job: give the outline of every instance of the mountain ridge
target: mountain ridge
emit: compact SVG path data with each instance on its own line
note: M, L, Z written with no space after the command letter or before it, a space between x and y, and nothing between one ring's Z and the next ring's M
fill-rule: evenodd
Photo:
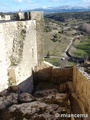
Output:
M58 13L71 12L77 12L90 11L90 7L88 5L88 7L74 6L65 5L65 6L49 7L46 6L42 8L38 8L29 10L25 10L25 12L30 11L44 11L45 14L54 13Z

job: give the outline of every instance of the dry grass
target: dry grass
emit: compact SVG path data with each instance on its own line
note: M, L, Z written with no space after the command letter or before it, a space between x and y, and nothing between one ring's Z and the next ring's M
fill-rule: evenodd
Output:
M62 56L62 55L66 48L69 44L71 39L72 38L67 36L64 34L60 34L58 33L59 29L58 31L59 26L57 25L57 29L53 30L50 32L45 32L44 35L44 49L45 53L44 54L46 55L48 51L49 51L51 55L56 56ZM60 43L59 41L55 42L54 43L51 39L53 38L53 34L54 36L57 32L60 36ZM56 24L52 24L55 29L56 25Z

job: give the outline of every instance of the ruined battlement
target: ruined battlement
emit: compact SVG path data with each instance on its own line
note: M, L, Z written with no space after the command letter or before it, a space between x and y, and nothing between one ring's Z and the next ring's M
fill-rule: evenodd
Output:
M22 21L20 20L35 20L39 21L43 20L43 12L36 11L26 12L19 11L16 16L16 18L11 17L15 15L0 15L0 21L5 21L3 22L7 21L18 20Z
M20 11L19 10L18 15L19 20L35 20L39 21L43 20L43 12L31 11L33 12L25 12L25 13Z

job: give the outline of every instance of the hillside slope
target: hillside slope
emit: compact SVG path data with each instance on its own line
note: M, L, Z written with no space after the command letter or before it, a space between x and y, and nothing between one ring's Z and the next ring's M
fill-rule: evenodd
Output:
M73 56L75 55L76 57L77 48L76 46L78 45L86 39L88 35L85 31L80 30L79 27L84 23L88 23L89 25L89 20L87 16L85 20L84 21L82 16L82 19L78 19L72 18L65 19L65 21L63 22L57 21L53 19L45 17L45 22L44 27L45 25L44 40L44 56L47 56L48 53L50 56L49 58L45 58L45 60L50 62L55 65L59 65L60 63L61 56L62 57L66 57L64 53L66 49L69 45L72 39L75 39L73 45L71 47L70 52ZM81 56L82 58L82 55Z

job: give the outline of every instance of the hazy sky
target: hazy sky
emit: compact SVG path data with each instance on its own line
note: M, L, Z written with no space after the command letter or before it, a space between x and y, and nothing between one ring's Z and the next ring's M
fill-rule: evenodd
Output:
M37 8L41 7L46 8L44 7L49 7L60 6L64 5L79 6L84 6L82 7L90 6L90 0L0 0L0 12L11 11L25 10Z

